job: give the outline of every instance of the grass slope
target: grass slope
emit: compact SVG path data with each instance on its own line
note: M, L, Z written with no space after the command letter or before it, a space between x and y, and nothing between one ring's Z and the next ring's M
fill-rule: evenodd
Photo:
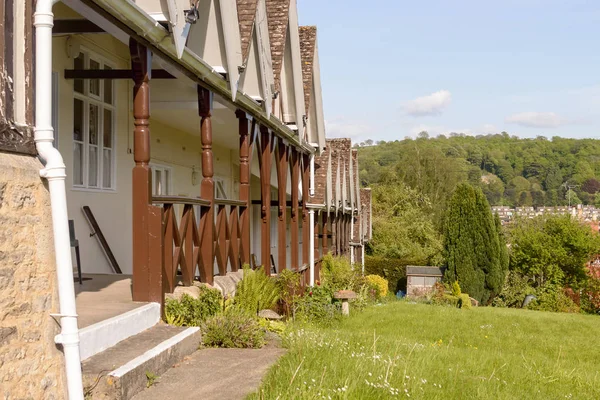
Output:
M250 399L381 399L409 397L419 399L600 399L600 317L484 307L468 310L409 303L403 301L373 307L344 321L341 325L324 329L306 328L294 330L288 337L289 351L267 375L259 391Z

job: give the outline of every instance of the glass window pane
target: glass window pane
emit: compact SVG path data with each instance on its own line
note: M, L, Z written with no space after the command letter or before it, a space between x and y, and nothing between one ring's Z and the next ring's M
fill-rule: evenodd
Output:
M74 99L74 113L73 111L74 118L74 126L73 139L76 141L84 141L84 133L83 129L84 123L83 124L84 118L84 102L78 99Z
M90 79L89 82L89 93L97 96L100 96L100 83L99 79ZM99 62L92 59L90 59L89 62L89 69L92 70L96 70L100 69L100 64Z
M113 90L113 81L110 79L106 79L103 81L104 87L104 102L110 104L112 104ZM111 70L112 68L108 66L105 65L104 68L106 70Z
M103 152L103 188L112 188L112 151L109 149L104 149Z
M164 190L164 194L166 195L170 195L169 188L171 184L171 174L169 169L165 169L164 173L165 175Z
M104 109L103 130L104 131L103 136L103 144L105 148L112 148L112 111L110 110Z
M89 146L89 175L88 173L89 186L98 187L98 156L97 151L98 151L96 146Z
M74 69L79 70L83 70L84 68L84 55L85 54L81 53L74 59ZM74 82L74 89L76 92L83 93L84 91L84 81L81 79L75 79Z
M89 143L94 145L98 145L99 117L99 110L97 105L89 104Z
M155 169L155 183L154 181L155 187L155 195L161 195L162 193L162 171L157 169L156 171Z
M73 185L83 185L83 143L74 143L74 154L73 177Z

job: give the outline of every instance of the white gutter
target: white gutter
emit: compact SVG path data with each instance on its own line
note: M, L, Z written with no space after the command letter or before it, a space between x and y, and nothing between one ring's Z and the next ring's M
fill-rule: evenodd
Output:
M37 151L45 166L39 174L48 181L51 203L60 312L61 333L55 337L55 342L62 345L65 359L68 396L69 400L84 400L79 348L79 334L78 330L73 276L65 185L66 169L62 157L57 149L53 147L53 132L51 112L52 106L52 33L53 21L52 6L58 0L38 0L34 17L36 43L35 58L35 132L34 136Z

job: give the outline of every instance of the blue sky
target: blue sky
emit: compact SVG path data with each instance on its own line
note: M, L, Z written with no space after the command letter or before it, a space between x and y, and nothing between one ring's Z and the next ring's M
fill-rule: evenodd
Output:
M455 131L476 134L506 131L524 137L551 136L600 138L600 1L594 0L451 0L370 0L298 0L300 25L317 25L327 136L350 137L354 140L393 140L415 135L423 129L434 135Z

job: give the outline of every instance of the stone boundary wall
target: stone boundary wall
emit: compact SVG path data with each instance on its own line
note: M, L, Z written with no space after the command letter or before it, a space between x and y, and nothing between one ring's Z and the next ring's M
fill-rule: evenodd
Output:
M63 355L54 342L54 336L60 332L59 325L49 314L59 313L49 193L38 174L42 164L34 157L0 152L0 398L5 399L65 399L66 395Z

